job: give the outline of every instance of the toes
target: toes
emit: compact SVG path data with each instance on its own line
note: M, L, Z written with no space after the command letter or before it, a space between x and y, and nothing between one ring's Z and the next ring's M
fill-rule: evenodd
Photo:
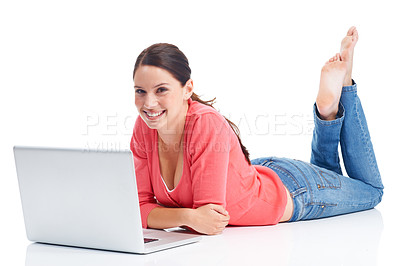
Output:
M352 40L355 41L359 40L358 39L358 31L355 29L354 31Z
M357 27L354 26L350 27L350 28L347 33L347 36L351 36L355 33L353 32L356 31L356 28Z
M351 36L352 38L352 40L353 42L358 40L358 32L355 26L354 26L350 27L350 28L347 33L347 36Z
M328 60L325 64L329 64L330 63L339 61L343 61L341 56L340 53L336 53L335 55Z

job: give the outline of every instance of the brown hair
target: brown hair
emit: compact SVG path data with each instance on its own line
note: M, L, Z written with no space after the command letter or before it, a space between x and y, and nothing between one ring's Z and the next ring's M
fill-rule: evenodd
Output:
M191 73L187 57L181 52L177 46L171 44L165 43L157 43L143 50L137 58L134 68L133 74L133 78L139 66L144 65L149 65L159 67L166 70L170 73L184 86L190 77ZM247 162L251 164L249 157L249 153L246 147L242 143L240 137L240 132L237 126L232 122L224 116L224 117L236 135L238 139L243 153ZM191 99L213 108L213 105L216 99L216 98L207 101L201 100L197 94L193 93Z

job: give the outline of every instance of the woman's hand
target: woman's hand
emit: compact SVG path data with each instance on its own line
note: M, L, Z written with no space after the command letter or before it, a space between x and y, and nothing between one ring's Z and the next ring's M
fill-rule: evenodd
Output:
M208 204L193 210L193 213L190 226L192 229L200 233L210 235L214 235L222 233L222 232L228 224L230 217L228 213L223 206L214 204Z

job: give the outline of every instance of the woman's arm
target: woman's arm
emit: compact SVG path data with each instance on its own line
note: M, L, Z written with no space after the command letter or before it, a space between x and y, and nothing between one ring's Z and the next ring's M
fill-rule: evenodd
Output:
M163 229L181 226L187 226L200 233L210 235L220 234L228 224L230 218L228 213L221 205L211 204L207 204L196 209L184 208L174 208L156 207L148 214L147 223L148 227L158 229Z
M142 120L139 115L136 120L134 128L130 145L131 150L133 155L136 178L140 208L142 224L142 228L147 228L147 218L150 212L155 208L160 207L155 198L152 186L150 174L150 166L152 162L148 159L149 155L147 154L151 151L152 147L148 147L148 142L150 142L148 139L146 140L145 136L149 137L149 132L145 131L147 127Z

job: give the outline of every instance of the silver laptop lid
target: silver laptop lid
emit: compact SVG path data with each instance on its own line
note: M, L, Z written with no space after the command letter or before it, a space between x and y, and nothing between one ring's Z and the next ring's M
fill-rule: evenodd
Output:
M141 223L136 181L131 151L106 151L71 149L31 147L15 146L14 152L26 229L28 239L32 241L84 247L142 253L144 251L143 234Z

